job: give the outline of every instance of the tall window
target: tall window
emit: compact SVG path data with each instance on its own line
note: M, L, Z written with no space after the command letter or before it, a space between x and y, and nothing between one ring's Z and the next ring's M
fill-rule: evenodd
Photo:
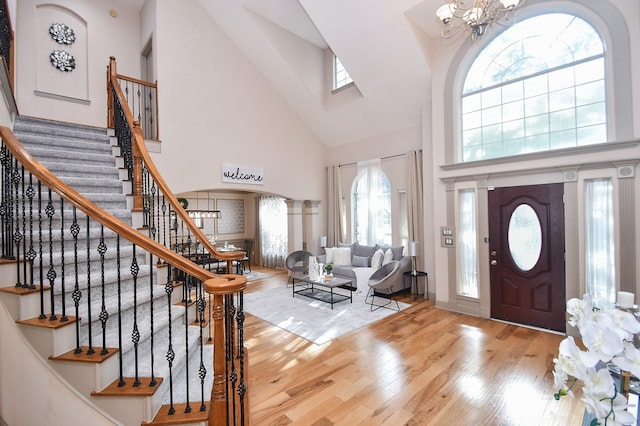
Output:
M391 198L389 182L387 176L382 172L379 159L358 162L358 173L352 189L353 209L353 241L365 245L391 245L392 241L391 220Z
M460 264L458 283L458 294L476 298L478 297L478 268L476 214L476 195L473 189L459 191L459 228L458 245Z
M285 259L288 253L288 235L287 208L285 200L283 198L272 196L261 196L259 202L259 220L261 243L261 253L262 265L271 268L283 268Z
M605 52L601 37L593 27L582 19L568 14L555 13L542 15L519 22L503 32L488 44L475 59L465 79L462 97L462 138L461 161L470 161L607 142L605 74Z
M338 89L351 83L352 79L337 56L333 54L333 82L334 82L333 86L333 90Z
M586 180L584 189L585 233L585 269L586 291L591 294L594 298L610 304L615 302L615 247L613 201L613 187L611 179L606 178Z

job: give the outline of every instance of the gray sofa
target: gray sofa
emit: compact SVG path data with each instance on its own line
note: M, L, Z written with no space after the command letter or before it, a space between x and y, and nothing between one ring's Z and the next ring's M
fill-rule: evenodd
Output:
M343 256L333 258L332 253L328 253L335 248L325 248L327 254L316 256L318 262L326 264L328 259L333 266L333 276L351 279L355 286L358 277L356 273L356 268L371 268L375 253L380 249L383 253L390 249L393 254L393 261L400 261L400 267L401 273L397 274L396 282L392 283L393 292L395 293L411 287L411 280L405 279L403 273L407 271L411 270L411 258L408 256L403 256L403 247L366 246L355 243L353 244L339 244L338 248L342 249L346 248L350 248L350 261L347 265ZM368 285L366 282L357 284L359 288ZM369 271L372 275L376 268Z

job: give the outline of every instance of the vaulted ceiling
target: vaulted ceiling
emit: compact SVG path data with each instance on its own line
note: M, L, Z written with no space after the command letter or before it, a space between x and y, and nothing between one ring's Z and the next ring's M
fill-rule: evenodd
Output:
M440 23L434 14L443 0L197 0L237 47L241 50L323 143L330 147L357 141L411 127L420 125L424 105L429 103L430 68L427 58L432 43L440 43ZM325 53L328 48L340 58L355 83L355 88L330 95ZM113 0L141 7L145 0Z
M424 104L428 102L428 87L430 80L430 69L424 54L424 43L439 42L439 23L434 14L442 0L240 0L197 0L230 38L324 143L328 146L335 146L419 125ZM328 90L325 51L328 47L338 56L355 82L356 89L331 95Z

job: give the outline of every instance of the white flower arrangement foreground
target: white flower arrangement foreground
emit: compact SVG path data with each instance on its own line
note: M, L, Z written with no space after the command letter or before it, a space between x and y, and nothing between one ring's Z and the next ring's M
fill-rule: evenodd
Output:
M632 313L611 307L599 309L594 308L590 296L586 295L583 299L574 298L567 302L567 311L571 316L568 322L579 329L586 352L581 350L572 337L568 337L559 344L559 356L554 361L554 381L557 392L554 396L556 400L565 395L573 396L572 390L578 381L582 382L583 398L587 411L595 417L590 425L624 425L635 424L635 416L627 411L628 401L606 367L602 368L603 364L613 363L623 371L629 372L635 376L640 378L640 351L633 344L634 334L640 333L640 324Z

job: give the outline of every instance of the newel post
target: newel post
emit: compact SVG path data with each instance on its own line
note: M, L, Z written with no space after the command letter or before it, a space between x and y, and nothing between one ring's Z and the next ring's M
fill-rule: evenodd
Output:
M213 379L208 426L225 426L236 423L237 418L236 405L233 401L236 397L234 390L230 386L229 378L227 376L229 369L227 363L234 363L236 356L234 340L244 333L230 326L232 337L225 333L226 326L225 321L230 319L226 319L225 295L236 295L244 291L246 287L246 277L238 275L229 274L209 279L204 282L205 291L213 296L212 318L213 338L214 349L213 354ZM239 371L242 394L246 392L244 385L247 381L245 368L242 364ZM249 421L244 405L244 401L241 400L241 424L248 425ZM243 363L246 355L242 338L236 342L242 354L239 358ZM231 351L231 359L227 359L228 352ZM230 422L229 416L233 416L234 421Z
M114 97L113 90L112 81L117 81L116 61L115 57L111 56L109 62L107 73L107 85L106 83L107 91L107 128L115 129L114 114Z
M132 188L134 199L134 211L142 211L144 206L143 201L143 181L142 165L143 161L139 146L136 142L136 136L143 138L142 132L139 121L133 121L133 126L134 138L132 138L132 151L134 164Z

